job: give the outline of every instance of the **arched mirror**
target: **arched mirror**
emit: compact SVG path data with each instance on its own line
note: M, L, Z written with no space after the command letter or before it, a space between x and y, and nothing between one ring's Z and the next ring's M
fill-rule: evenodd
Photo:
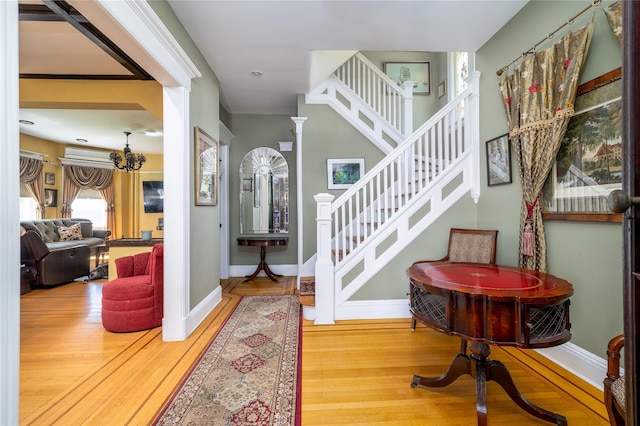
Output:
M289 196L288 165L284 157L276 150L264 147L254 149L245 155L240 166L240 183L241 233L245 234L258 233L288 233L289 215Z

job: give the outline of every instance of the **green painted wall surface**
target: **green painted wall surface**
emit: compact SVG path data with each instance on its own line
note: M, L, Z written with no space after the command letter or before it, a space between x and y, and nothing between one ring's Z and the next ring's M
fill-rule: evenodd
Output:
M573 343L603 358L609 338L622 332L622 230L620 224L585 222L545 221L548 256L548 272L573 282L574 288L571 309ZM535 0L530 2L500 31L476 53L476 69L481 71L480 121L481 142L481 171L486 170L486 141L507 132L507 123L498 87L497 71L589 4L589 1L543 1ZM513 184L487 188L486 173L482 173L481 197L478 206L478 227L499 229L497 260L501 264L518 265L518 232L521 197L520 180L515 159L512 160ZM583 83L621 66L621 49L616 38L610 30L602 12L598 10L593 38L580 80ZM580 28L593 15L589 12L575 22L574 28Z
M149 3L201 73L202 77L193 79L190 95L190 126L192 130L190 134L190 164L194 164L194 138L196 125L201 128L212 137L219 141L219 81L200 53L166 1L153 1ZM193 190L190 196L190 237L190 307L194 308L206 297L220 285L220 255L219 206L195 206ZM194 188L194 173L190 175L190 188Z
M257 265L259 257L259 250L255 247L239 247L236 240L240 235L240 183L239 172L240 164L244 156L251 150L258 147L268 147L279 151L279 141L295 141L292 131L294 124L289 115L273 115L231 114L230 118L231 130L234 135L231 145L229 158L230 230L230 265ZM293 151L280 153L286 158L289 169L289 197L290 221L288 234L277 234L290 238L287 246L269 248L267 254L268 265L297 265L297 228L296 205L297 201L296 190L296 151L298 147L294 145Z

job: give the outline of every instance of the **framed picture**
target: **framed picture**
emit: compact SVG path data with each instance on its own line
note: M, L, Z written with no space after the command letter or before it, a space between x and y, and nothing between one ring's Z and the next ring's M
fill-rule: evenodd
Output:
M218 204L218 178L219 146L218 142L197 126L195 129L195 149L194 153L195 163L195 205L214 206Z
M447 94L447 90L446 79L440 83L437 88L438 98L442 98L443 97Z
M431 93L430 88L430 62L384 62L383 65L385 74L387 75L395 82L399 85L406 81L414 81L413 94L427 95Z
M45 184L48 185L54 185L55 183L55 174L50 172L45 172Z
M251 178L243 178L242 181L242 190L245 192L249 192L253 191L253 179Z
M327 167L328 189L347 189L357 182L365 172L364 158L348 158L344 159L327 159Z
M621 97L622 91L621 70L617 69L583 84L578 87L575 103L575 114L570 120L553 167L543 189L543 219L589 221L622 222L622 215L613 213L609 210L607 199L611 191L622 188L622 106Z
M49 189L45 188L44 190L45 200L45 207L57 207L57 195L58 191L54 189Z
M505 134L486 142L487 168L487 172L488 186L492 186L511 183L512 182L511 159L511 146L507 134Z

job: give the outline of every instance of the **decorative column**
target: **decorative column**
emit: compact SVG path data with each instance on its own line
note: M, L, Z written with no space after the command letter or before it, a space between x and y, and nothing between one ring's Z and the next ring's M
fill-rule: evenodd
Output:
M472 147L472 165L473 169L471 173L471 195L475 203L477 203L480 195L480 149L479 126L479 84L480 72L474 70L465 81L472 89L472 92L469 98L465 103L465 144L469 143L465 148Z
M334 266L331 254L331 224L332 220L331 215L331 204L334 199L333 195L326 193L321 193L314 196L317 204L317 258L315 268L315 324L334 324L335 320L335 296L334 273Z
M300 279L302 275L302 270L304 258L303 257L303 202L302 189L303 185L302 166L302 130L303 124L307 119L307 117L293 117L291 118L295 125L295 144L297 148L296 153L296 192L297 240L297 288L300 289Z

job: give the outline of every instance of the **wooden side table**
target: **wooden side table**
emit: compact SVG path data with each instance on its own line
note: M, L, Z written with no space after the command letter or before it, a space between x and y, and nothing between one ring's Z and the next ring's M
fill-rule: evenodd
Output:
M253 274L246 277L245 282L253 280L259 273L259 272L264 270L268 278L277 282L279 281L276 277L282 276L281 275L273 273L266 262L266 248L270 246L283 246L288 244L288 237L241 237L237 239L239 246L250 246L254 247L256 246L260 247L260 262L257 268Z

